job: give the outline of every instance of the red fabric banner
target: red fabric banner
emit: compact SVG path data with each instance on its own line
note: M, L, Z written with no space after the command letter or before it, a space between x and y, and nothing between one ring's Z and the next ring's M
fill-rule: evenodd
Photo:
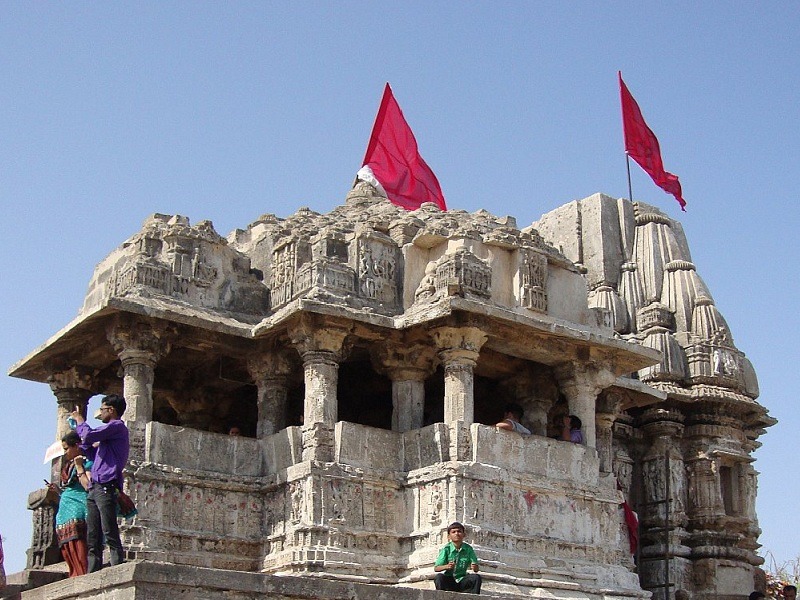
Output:
M629 544L630 554L636 554L639 540L638 522L638 518L635 512L632 510L627 501L623 501L622 505L624 514L624 519L628 529Z
M660 188L674 196L681 206L681 210L685 211L686 203L682 197L682 189L677 176L664 170L659 144L657 138L645 121L638 105L625 84L619 71L619 79L625 147L626 152L653 180Z
M415 210L425 202L432 202L438 205L441 210L447 210L444 197L436 176L420 155L415 137L394 97L390 87L387 82L364 159L363 165L370 168L374 176L384 189L390 202L409 210Z

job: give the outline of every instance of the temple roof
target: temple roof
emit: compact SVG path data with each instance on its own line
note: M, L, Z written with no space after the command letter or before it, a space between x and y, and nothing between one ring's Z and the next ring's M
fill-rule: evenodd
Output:
M597 319L603 313L590 307L581 270L531 227L520 231L513 217L497 217L484 210L472 213L456 210L444 212L430 203L411 213L386 201L362 181L348 195L344 204L323 215L303 207L284 220L269 214L224 239L208 220L192 225L186 217L155 214L146 220L143 227L97 266L80 313L74 321L10 370L13 376L45 381L53 367L78 361L102 369L116 357L105 333L119 315L139 315L178 327L182 342L202 348L217 342L235 354L246 354L255 340L277 336L298 313L313 313L359 324L361 334L370 337L374 332L436 326L454 319L481 327L488 335L487 349L553 366L594 356L613 364L617 375L628 374L656 361L657 353L626 341Z

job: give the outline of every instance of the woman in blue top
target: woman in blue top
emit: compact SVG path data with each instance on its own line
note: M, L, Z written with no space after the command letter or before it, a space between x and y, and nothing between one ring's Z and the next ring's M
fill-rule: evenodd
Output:
M88 573L88 558L86 517L87 513L86 503L87 493L90 482L89 470L92 462L85 459L80 450L81 438L75 431L70 431L62 437L61 443L65 453L62 457L59 486L60 494L59 507L55 518L57 535L61 553L69 568L69 577L74 577Z

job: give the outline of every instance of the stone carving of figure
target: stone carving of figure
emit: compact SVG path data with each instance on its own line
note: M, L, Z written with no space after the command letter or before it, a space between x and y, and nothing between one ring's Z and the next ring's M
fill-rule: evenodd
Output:
M302 517L303 503L303 491L299 483L293 483L291 486L291 511L290 518L293 523L299 523Z
M431 524L440 522L440 515L443 503L443 498L440 490L438 486L434 486L431 495L429 520Z
M714 375L723 376L735 376L738 371L736 360L732 352L726 349L720 348L714 348L712 355L712 360L714 372Z
M436 276L435 274L437 266L436 262L429 262L426 267L425 274L418 287L415 293L415 302L422 302L428 300L434 296L436 292L435 282Z
M724 367L722 357L722 352L720 348L715 348L712 353L713 374L718 375L724 375Z
M343 506L343 499L340 485L336 482L331 482L331 506L332 520L341 522L345 521Z

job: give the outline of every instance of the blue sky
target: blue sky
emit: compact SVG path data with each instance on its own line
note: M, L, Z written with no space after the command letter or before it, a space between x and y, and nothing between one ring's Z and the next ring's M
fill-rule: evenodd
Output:
M800 495L797 432L797 275L798 238L797 175L800 162L800 10L796 3L606 2L602 3L448 2L237 2L38 3L0 2L0 219L2 335L0 362L6 370L75 317L95 265L155 212L212 220L222 236L268 212L284 218L303 205L324 213L343 201L362 160L384 83L390 81L426 160L439 177L449 207L513 215L523 227L560 204L598 192L628 196L616 74L619 69L659 139L666 168L681 177L688 213L633 165L633 197L658 206L683 222L696 265L731 327L736 345L750 357L760 378L761 401L780 422L764 436L757 456L761 542L781 563L799 556L800 515L789 502ZM47 386L1 376L0 393L7 434L0 441L0 525L9 573L23 568L31 533L26 498L48 474L41 455L55 437L55 399Z

